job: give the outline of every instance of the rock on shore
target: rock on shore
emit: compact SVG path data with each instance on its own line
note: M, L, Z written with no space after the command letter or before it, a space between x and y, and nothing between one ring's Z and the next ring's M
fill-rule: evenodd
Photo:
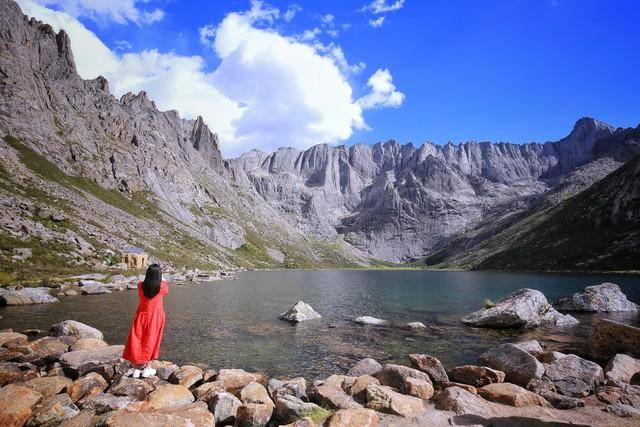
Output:
M624 353L638 357L640 357L640 328L624 324L608 319L604 319L596 325L596 329L590 340L589 346L593 357L600 359L606 359L614 356L618 353Z
M7 289L0 287L0 306L26 305L37 304L44 304L58 302L59 300L50 294L50 289L46 287L34 287L32 288L28 287L19 289L14 287Z
M537 290L524 288L517 291L499 300L494 307L481 309L462 318L463 323L470 326L492 328L531 328L546 324L561 326L573 325L579 323L577 319L569 315L563 315L554 309L548 302L543 293Z
M604 283L600 285L590 286L585 288L584 292L578 292L569 297L558 300L553 304L557 309L567 311L590 312L614 312L625 311L636 312L640 311L640 306L628 300L626 296L617 284L611 283Z

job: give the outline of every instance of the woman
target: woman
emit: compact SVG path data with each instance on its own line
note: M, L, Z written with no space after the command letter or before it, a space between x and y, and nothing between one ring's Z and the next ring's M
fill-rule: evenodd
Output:
M144 281L138 283L138 289L139 303L122 357L131 362L134 368L132 376L136 378L142 377L147 378L155 375L156 371L150 366L152 361L157 359L165 322L165 314L163 306L163 297L169 292L167 282L162 280L162 272L159 264L153 264L148 267Z

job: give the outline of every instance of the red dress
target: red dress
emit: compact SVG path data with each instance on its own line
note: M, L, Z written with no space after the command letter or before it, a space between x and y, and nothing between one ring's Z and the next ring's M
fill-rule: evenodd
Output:
M162 339L165 322L165 314L163 306L163 298L169 291L167 282L162 281L160 290L156 296L150 299L145 297L142 288L142 282L138 282L138 289L139 303L122 356L125 359L136 364L142 364L157 359L159 349Z

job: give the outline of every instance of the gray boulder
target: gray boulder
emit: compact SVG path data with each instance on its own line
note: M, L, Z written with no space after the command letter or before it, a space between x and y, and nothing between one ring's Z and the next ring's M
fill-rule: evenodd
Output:
M357 377L363 375L374 375L382 369L382 365L372 358L366 358L361 360L348 371L348 375Z
M555 310L547 301L546 297L540 291L526 288L515 292L498 301L494 307L482 309L463 317L463 323L470 326L492 328L531 328L546 324L561 326L566 326L579 323L576 319L569 315L563 315Z
M102 371L106 367L114 365L119 362L124 349L124 345L116 345L97 349L82 350L74 351L63 354L60 358L60 362L65 370L69 371L76 376L81 376L94 371Z
M447 373L439 359L426 354L410 354L409 356L411 363L414 368L426 373L427 373L433 382L448 382L449 380Z
M585 288L584 292L579 292L574 294L570 297L561 299L555 302L554 305L557 309L567 311L590 312L610 312L627 311L636 312L640 311L640 306L628 300L626 296L617 284L611 283L604 283L600 285L590 286Z
M507 343L498 346L481 355L479 358L481 362L506 374L506 380L520 385L525 386L534 378L541 378L545 372L545 367L533 355L513 344Z
M595 363L581 358L575 355L570 354L550 364L544 375L544 379L550 380L554 385L558 393L568 396L575 397L581 397L588 396L596 387L604 382L604 373L601 367Z
M27 305L52 303L60 301L50 294L50 289L45 287L26 288L16 289L17 288L7 289L0 287L0 306Z
M83 323L73 320L65 320L65 321L52 325L50 332L52 336L74 336L79 339L88 338L92 338L100 340L104 339L102 332L97 329Z
M279 319L291 322L301 322L321 318L321 315L314 310L310 305L302 301L298 301L286 311L280 314Z
M361 317L357 317L354 321L359 324L366 325L377 325L381 326L386 325L389 323L387 320L377 318L370 316L359 316Z
M616 354L607 364L604 370L607 382L614 385L622 383L630 383L631 379L636 373L640 373L640 360L624 354Z

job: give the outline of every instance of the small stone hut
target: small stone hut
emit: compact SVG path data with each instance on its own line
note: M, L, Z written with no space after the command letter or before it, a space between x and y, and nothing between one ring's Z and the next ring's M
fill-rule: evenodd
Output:
M135 247L128 247L123 251L122 256L122 263L126 264L128 268L141 269L147 267L149 258L143 249Z

